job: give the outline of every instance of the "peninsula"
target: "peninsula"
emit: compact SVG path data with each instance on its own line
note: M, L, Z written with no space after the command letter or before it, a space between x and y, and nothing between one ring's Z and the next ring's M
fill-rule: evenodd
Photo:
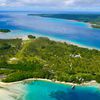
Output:
M90 27L96 28L100 28L100 14L27 14L30 16L39 16L44 17L57 18L63 19L74 20L82 22L88 23L92 26Z
M64 42L50 40L49 38L43 37L37 37L29 35L28 37L30 37L28 39L24 40L20 38L14 39L1 39L0 42L0 76L3 82L14 82L19 81L30 78L40 78L53 80L60 81L76 83L81 83L89 81L95 80L98 82L100 82L100 58L100 51L93 49L89 49L80 47Z

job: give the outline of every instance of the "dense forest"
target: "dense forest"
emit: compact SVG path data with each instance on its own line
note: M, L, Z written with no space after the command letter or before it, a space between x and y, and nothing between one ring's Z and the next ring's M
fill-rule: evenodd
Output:
M91 23L91 26L95 28L100 28L100 14L28 14L31 16L39 16L44 17L57 18L66 19L71 20L75 20L85 22Z
M33 78L43 78L56 80L60 81L71 82L79 83L88 81L95 80L98 82L100 82L100 51L92 49L83 48L72 45L65 42L54 41L49 39L45 37L40 37L36 38L34 35L33 37L30 35L28 40L16 39L1 39L0 42L0 75L5 77L2 78L3 83L4 82L10 82L19 81L24 79Z

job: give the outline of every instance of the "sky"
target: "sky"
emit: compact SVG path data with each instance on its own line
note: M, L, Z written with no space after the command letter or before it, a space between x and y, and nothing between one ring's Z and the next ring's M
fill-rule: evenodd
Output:
M27 10L25 11L29 10L38 11L38 10L51 11L100 11L100 0L0 0L0 10Z

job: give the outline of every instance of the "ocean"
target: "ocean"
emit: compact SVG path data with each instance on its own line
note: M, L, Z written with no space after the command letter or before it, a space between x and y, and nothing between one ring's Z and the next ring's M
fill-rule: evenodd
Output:
M0 28L4 28L12 30L10 31L12 32L5 34L1 34L0 32L0 38L13 38L17 37L24 36L31 34L39 36L43 36L48 37L52 39L60 40L73 43L74 44L78 44L78 45L87 47L91 48L100 49L100 29L92 28L91 28L89 24L83 22L79 22L70 20L60 19L52 18L48 18L36 16L28 16L29 13L19 12L21 13L15 12L11 12L13 13L8 12L2 13L4 12L0 13Z

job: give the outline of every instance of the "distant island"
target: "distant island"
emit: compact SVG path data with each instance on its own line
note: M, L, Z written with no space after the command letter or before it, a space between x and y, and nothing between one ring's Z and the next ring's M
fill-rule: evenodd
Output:
M12 32L8 29L0 29L1 34L2 33L5 33Z
M0 78L1 78L3 82L12 82L19 81L30 78L40 78L53 80L69 82L76 83L81 83L93 80L95 80L98 82L100 82L100 51L94 49L90 49L84 48L69 44L69 43L50 40L49 38L43 37L37 37L30 35L29 34L29 38L25 40L18 38L20 39L0 39Z
M100 28L100 24L92 24L90 25L94 28Z
M30 16L39 16L44 17L57 18L66 19L71 20L75 20L83 22L90 23L91 25L91 27L96 28L100 28L100 14L27 14Z

